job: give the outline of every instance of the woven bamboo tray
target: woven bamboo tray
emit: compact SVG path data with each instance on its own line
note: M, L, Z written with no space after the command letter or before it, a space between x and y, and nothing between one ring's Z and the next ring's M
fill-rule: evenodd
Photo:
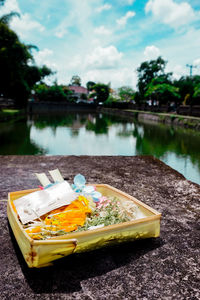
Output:
M136 204L145 216L144 218L123 223L107 226L97 229L71 233L66 235L51 238L47 240L34 240L30 238L23 228L11 204L13 201L27 194L39 190L37 189L18 191L9 193L8 198L7 213L8 219L14 234L28 267L37 267L37 268L51 265L53 261L68 255L96 249L104 246L131 240L143 238L159 237L160 233L160 222L161 214L147 205L133 197L115 188L105 184L96 184L96 189L105 196L112 196L117 197L122 201L132 200Z

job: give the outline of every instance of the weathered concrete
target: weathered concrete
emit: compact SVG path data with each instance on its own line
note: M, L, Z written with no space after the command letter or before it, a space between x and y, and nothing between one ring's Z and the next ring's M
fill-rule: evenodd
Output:
M134 242L79 255L73 255L59 261L52 267L44 269L35 270L27 268L7 223L5 202L0 203L1 228L0 259L1 272L0 291L1 299L121 299L135 299L139 300L150 299L177 299L200 299L200 274L199 270L200 254L200 224L199 220L200 194L200 186L185 180L183 176L159 161L151 157L91 157L85 156L79 157L71 156L0 156L0 199L7 199L7 192L36 187L38 183L32 173L46 171L58 167L66 179L72 182L74 175L80 172L86 176L89 183L107 183L129 193L158 210L162 213L161 232L161 237L156 239L150 239Z

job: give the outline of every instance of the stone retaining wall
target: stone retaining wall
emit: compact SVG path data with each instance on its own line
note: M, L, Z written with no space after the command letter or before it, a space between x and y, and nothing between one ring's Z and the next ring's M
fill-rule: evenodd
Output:
M96 106L93 104L81 103L77 104L73 103L51 102L29 102L27 108L27 112L30 113L34 114L37 113L57 113L73 111L78 111L89 112L94 111L96 110Z
M194 117L171 114L158 113L146 112L130 110L123 110L107 108L98 108L98 111L100 111L104 113L112 114L113 115L124 116L131 119L136 119L140 121L144 121L159 122L164 123L170 125L180 126L188 128L190 128L198 130L200 129L200 118L196 118Z

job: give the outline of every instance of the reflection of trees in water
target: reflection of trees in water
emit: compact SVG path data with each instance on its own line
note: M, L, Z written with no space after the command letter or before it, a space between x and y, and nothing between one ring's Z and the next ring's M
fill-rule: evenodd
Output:
M107 134L108 132L108 125L105 119L101 119L97 117L95 121L95 122L88 121L86 126L86 130L95 132L95 134Z
M79 129L72 129L70 132L71 137L77 137L79 134Z
M135 128L134 124L130 123L125 123L127 124L122 124L121 128L120 129L117 134L117 136L122 137L131 137L133 134L133 129Z
M136 153L144 155L153 155L158 158L162 159L167 152L174 153L178 156L184 156L190 159L193 164L197 164L200 169L200 154L199 150L200 146L200 133L192 130L173 127L161 124L152 124L133 122L128 121L125 118L121 119L115 116L96 114L66 113L62 115L33 116L31 121L26 122L26 120L12 124L0 124L0 142L1 140L0 154L28 154L32 155L39 154L46 154L45 150L37 146L30 138L30 134L31 126L35 126L37 129L42 130L46 128L51 128L54 134L59 127L66 127L70 132L71 137L75 139L79 134L80 128L85 127L86 130L93 131L96 135L103 134L108 134L110 126L117 125L116 130L119 137L136 139Z
M44 129L49 126L55 133L57 127L67 127L72 129L75 133L72 132L71 135L77 135L77 130L80 128L85 126L86 130L93 131L97 134L107 134L109 126L116 124L123 124L126 126L127 121L123 119L119 119L119 117L99 114L85 113L62 113L64 114L53 115L55 114L43 115L36 115L32 116L33 121L36 128L40 130Z
M200 133L193 130L185 129L177 127L173 127L162 124L152 124L135 122L131 125L130 123L125 123L117 134L117 135L121 137L130 137L132 136L136 138L136 153L139 155L153 155L158 158L162 159L167 152L175 153L177 156L181 156L190 157L191 162L195 164L197 163L200 169L200 154L199 150L200 146ZM133 127L133 129L130 128Z
M59 127L66 127L70 129L70 135L73 137L78 136L80 128L85 126L85 124L91 120L93 121L94 117L92 114L72 113L62 113L64 114L60 114L54 115L55 114L43 115L34 115L33 118L35 128L42 130L46 128L51 128L53 134L55 135L56 133L56 129Z
M80 123L83 125L85 125L87 121L90 116L81 116L80 119Z
M176 128L168 126L161 124L146 124L142 123L138 124L136 122L135 127L133 134L136 138L136 148L137 154L149 155L153 155L160 159L163 156L168 152L172 152L179 156L190 156L191 162L196 163L197 162L200 168L200 154L199 150L200 146L200 134L192 130L185 129L181 128ZM138 129L142 127L143 129L143 135L140 134Z
M30 136L30 132L31 126L27 125L25 120L18 123L10 124L6 124L3 126L1 126L0 131L0 138L1 142L0 153L2 155L34 155L39 154L43 155L47 152L46 151L40 147L38 147L35 143L31 141ZM6 127L6 130L4 130L4 126Z
M127 121L123 119L119 119L119 117L107 115L97 114L96 118L95 118L92 120L88 120L86 126L86 130L95 132L95 134L107 134L109 130L109 127L114 124L125 124L126 126Z
M34 115L33 117L34 125L37 129L41 129L41 130L47 127L53 128L55 129L58 127L67 126L65 127L72 126L77 117L77 115L75 114L64 114L56 115L50 114L48 115Z

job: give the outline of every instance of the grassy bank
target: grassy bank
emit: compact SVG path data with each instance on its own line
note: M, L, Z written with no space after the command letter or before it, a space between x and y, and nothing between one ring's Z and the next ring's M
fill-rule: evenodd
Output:
M11 121L15 119L21 118L24 113L24 110L14 109L2 109L0 112L0 122L4 122Z

